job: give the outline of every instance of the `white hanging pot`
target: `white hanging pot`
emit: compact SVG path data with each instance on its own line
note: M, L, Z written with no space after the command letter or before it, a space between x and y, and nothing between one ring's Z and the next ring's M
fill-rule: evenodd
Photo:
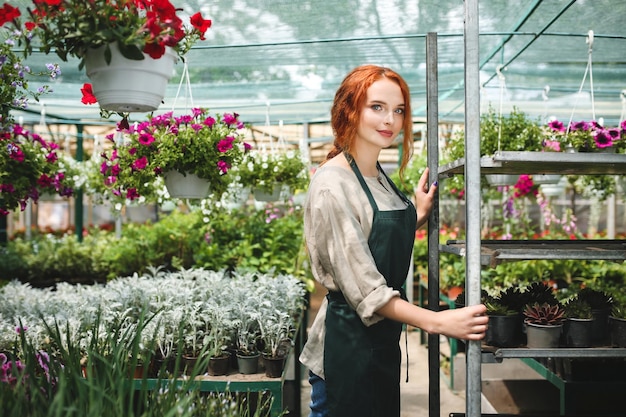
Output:
M515 185L519 179L519 175L507 174L490 174L485 176L489 184L493 186L506 186Z
M558 184L561 178L561 174L533 174L532 177L533 183L538 185L547 184Z
M164 174L165 185L171 197L176 198L199 199L204 199L209 195L210 189L210 183L208 180L201 178L194 174L190 173L183 174L177 171L169 171Z
M281 194L283 190L283 183L275 183L271 191L266 190L262 188L254 188L253 192L255 200L258 201L266 202L279 201L281 198Z
M114 112L150 112L158 109L165 95L167 84L173 73L173 67L176 60L176 54L168 47L164 56L158 59L154 59L144 53L144 60L133 60L125 58L119 51L116 42L110 45L111 55L111 63L107 64L104 56L105 46L89 49L85 56L85 67L87 75L91 80L93 92L101 108Z

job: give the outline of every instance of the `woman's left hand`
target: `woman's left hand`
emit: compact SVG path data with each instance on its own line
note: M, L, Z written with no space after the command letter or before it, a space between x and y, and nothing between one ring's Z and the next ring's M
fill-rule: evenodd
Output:
M435 195L438 184L436 180L430 187L428 186L429 168L426 168L422 174L418 183L418 185L414 192L414 201L417 211L417 228L425 224L432 210Z

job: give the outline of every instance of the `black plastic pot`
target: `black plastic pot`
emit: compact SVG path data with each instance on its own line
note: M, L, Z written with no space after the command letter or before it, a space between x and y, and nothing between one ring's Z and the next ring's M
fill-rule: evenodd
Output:
M520 315L490 315L488 327L486 334L485 341L488 345L499 347L515 347L520 345L523 337L522 320Z
M565 323L564 330L565 345L569 347L591 347L592 345L593 319L568 318Z

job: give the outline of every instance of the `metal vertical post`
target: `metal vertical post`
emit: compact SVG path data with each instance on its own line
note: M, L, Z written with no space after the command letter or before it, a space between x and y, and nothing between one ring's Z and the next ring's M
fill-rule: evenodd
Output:
M74 198L75 202L75 216L74 220L75 228L75 233L77 238L80 243L83 239L84 212L83 191L81 190L76 190ZM82 162L84 158L83 141L83 125L79 124L76 125L77 131L77 138L76 161Z
M480 187L480 105L479 70L479 29L478 0L465 0L464 50L465 68L465 160L466 232L466 305L475 305L480 303L481 294L480 269L480 233L481 215L480 208L481 202ZM481 351L480 342L470 340L467 344L466 361L466 417L481 417Z
M437 34L432 32L427 34L426 41L426 64L427 68L426 76L427 112L427 157L429 172L428 185L438 180L438 69ZM435 197L431 216L428 221L428 308L435 311L439 310L439 207L438 191ZM429 385L429 417L440 417L440 347L438 334L428 334L428 343Z

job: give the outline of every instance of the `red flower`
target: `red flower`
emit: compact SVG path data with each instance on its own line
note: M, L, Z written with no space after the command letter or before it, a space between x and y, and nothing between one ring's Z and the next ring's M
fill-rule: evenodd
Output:
M21 13L18 9L6 3L0 9L0 26L4 25L5 23L10 22L19 17Z
M190 17L190 22L194 28L200 32L200 39L205 41L205 32L211 27L212 21L209 19L204 19L199 11Z
M165 46L161 44L155 42L153 43L147 43L144 48L144 53L148 54L151 58L156 59L158 59L162 57L165 53Z
M97 99L93 93L92 85L89 83L85 83L81 89L82 97L81 101L82 103L87 105L91 104L95 104L97 103Z

